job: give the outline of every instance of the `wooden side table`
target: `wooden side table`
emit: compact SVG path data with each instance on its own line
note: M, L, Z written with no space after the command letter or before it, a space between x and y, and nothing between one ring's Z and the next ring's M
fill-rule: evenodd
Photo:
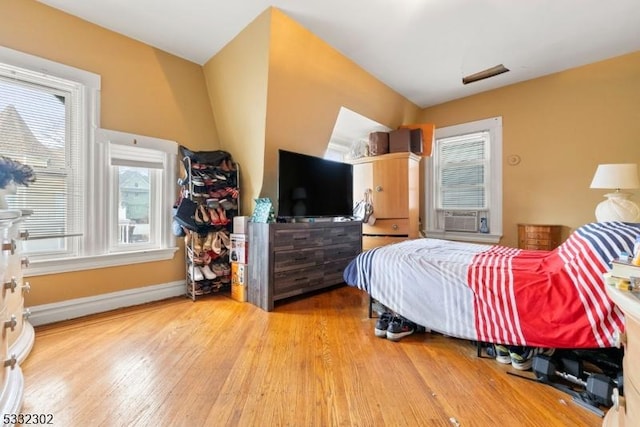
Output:
M522 224L518 224L518 249L535 250L552 250L561 244L561 237L562 225L556 225Z

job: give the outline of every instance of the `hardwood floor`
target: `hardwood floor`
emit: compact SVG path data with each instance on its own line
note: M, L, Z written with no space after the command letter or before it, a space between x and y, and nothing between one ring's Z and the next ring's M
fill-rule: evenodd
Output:
M53 414L55 426L496 426L600 426L603 419L571 402L570 396L550 387L507 375L510 368L489 359L476 357L476 347L469 342L431 334L414 334L396 343L373 336L374 319L367 318L367 296L354 288L341 287L316 295L279 304L270 314L246 303L238 303L221 294L195 301L179 298L36 328L36 344L22 367L26 383L23 413Z

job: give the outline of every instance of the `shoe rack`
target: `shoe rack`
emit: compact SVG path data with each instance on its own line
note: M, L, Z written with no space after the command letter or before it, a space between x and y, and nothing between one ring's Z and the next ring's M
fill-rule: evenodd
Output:
M194 300L203 295L230 290L231 286L230 247L230 234L232 230L233 217L239 215L239 179L238 164L233 161L229 153L217 151L224 154L222 160L214 164L198 162L189 157L183 157L183 163L187 176L177 182L181 187L181 197L188 199L190 208L188 218L182 217L180 221L185 234L186 296Z

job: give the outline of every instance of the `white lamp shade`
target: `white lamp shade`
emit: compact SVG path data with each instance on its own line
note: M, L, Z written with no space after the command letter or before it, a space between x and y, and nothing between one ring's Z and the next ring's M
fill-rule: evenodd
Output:
M596 172L591 183L590 188L610 189L633 189L640 188L640 181L638 177L638 169L637 164L602 164L597 167Z

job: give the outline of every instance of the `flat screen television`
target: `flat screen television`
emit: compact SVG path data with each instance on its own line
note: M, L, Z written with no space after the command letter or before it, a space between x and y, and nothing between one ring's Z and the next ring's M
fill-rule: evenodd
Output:
M277 188L278 206L278 217L349 217L353 215L353 166L349 164L298 153L283 150L279 150L278 163L278 184Z

